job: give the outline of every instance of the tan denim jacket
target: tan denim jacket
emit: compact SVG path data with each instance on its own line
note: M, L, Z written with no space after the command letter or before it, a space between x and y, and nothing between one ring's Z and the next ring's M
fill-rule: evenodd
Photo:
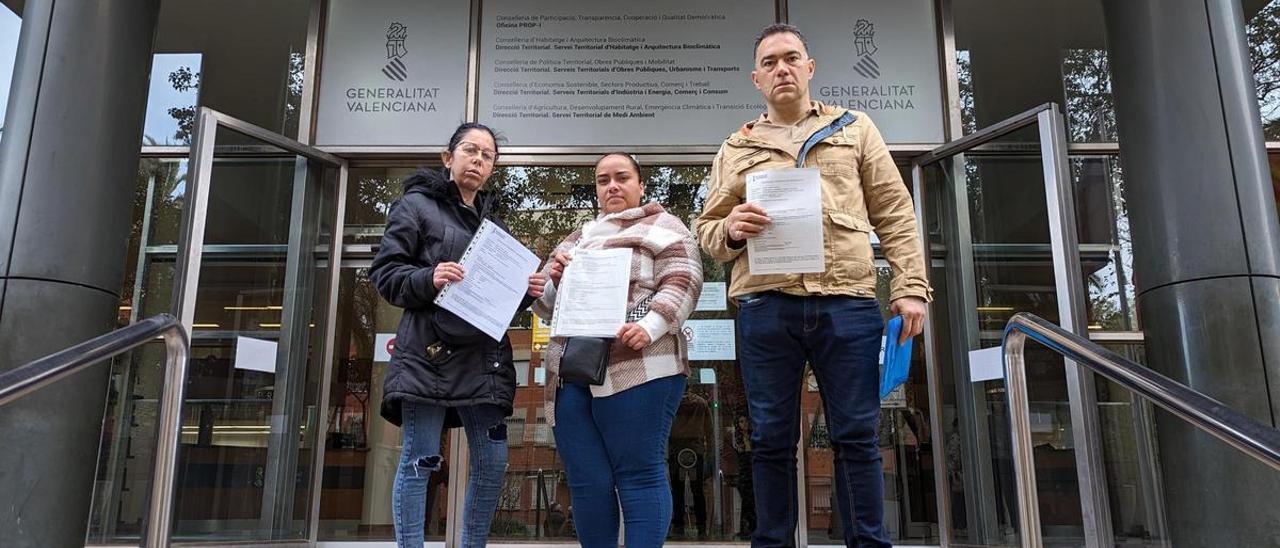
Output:
M704 250L718 262L732 262L730 297L772 289L809 294L875 297L876 273L870 236L873 229L880 238L881 248L893 271L890 300L912 295L930 301L933 293L927 281L926 266L918 236L912 199L877 128L865 114L854 110L855 120L811 147L803 165L821 169L824 238L826 270L819 274L750 275L745 248L729 248L725 219L735 206L744 202L747 173L796 166L796 158L775 144L751 135L753 120L724 141L712 164L706 201L694 227ZM817 103L820 119L814 127L825 128L845 113L847 109Z

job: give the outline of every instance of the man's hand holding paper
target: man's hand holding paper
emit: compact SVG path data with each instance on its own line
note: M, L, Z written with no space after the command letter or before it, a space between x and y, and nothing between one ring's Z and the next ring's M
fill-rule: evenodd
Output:
M820 171L815 168L779 169L748 174L746 184L746 204L736 207L737 222L730 222L730 240L745 239L751 274L787 274L824 272L825 268L824 240L822 219Z

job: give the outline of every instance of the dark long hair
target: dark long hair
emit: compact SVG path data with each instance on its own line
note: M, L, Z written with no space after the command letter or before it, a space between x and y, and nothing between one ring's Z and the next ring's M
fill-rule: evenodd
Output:
M499 153L498 149L500 140L506 140L501 137L491 128L483 124L475 122L470 122L459 125L453 134L448 143L447 149L450 153L454 153L456 148L466 134L473 130L480 130L488 133L494 142L495 150L495 155Z

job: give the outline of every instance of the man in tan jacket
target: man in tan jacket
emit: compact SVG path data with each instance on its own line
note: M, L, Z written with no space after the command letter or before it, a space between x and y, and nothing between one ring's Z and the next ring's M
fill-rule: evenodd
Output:
M794 546L798 509L796 448L800 434L800 393L806 361L814 371L822 395L835 459L834 487L847 546L891 546L883 522L883 480L877 438L879 380L878 359L884 323L876 296L876 271L870 235L874 229L891 268L890 311L905 318L901 341L921 333L927 302L931 297L911 198L876 127L865 114L811 101L808 87L816 66L799 31L791 25L770 25L757 38L752 79L766 100L767 112L727 138L713 162L706 205L695 225L703 249L716 260L733 263L729 294L739 301L740 362L752 424L753 466L757 521L752 546ZM747 175L754 172L815 166L820 171L824 261L823 272L798 274L750 274L746 241L761 235L770 225L769 211L745 200Z

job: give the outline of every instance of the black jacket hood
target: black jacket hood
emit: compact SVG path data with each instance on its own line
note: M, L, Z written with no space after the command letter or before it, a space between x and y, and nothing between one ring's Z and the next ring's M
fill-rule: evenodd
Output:
M461 195L456 184L449 179L447 168L422 168L403 181L403 191L406 195L414 192L421 193L434 199L448 201L461 201ZM476 195L475 204L479 210L486 210L497 197L487 190L481 190Z
M394 424L401 424L402 404L406 401L452 408L480 404L495 404L511 414L516 386L516 376L509 337L496 340L434 302L439 293L433 284L433 270L440 262L459 262L479 226L487 219L508 230L499 218L489 217L498 196L490 191L477 194L474 210L463 206L457 185L441 169L423 169L403 180L404 195L391 206L386 227L369 272L378 293L392 305L404 309L397 332L395 346L384 382L382 416ZM460 424L456 411L447 412L445 422L448 427ZM527 298L520 308L527 307L533 298Z
M420 192L432 197L441 198L450 196L449 187L453 185L456 195L456 186L451 184L444 169L421 168L403 181L403 191L406 195L412 192Z

